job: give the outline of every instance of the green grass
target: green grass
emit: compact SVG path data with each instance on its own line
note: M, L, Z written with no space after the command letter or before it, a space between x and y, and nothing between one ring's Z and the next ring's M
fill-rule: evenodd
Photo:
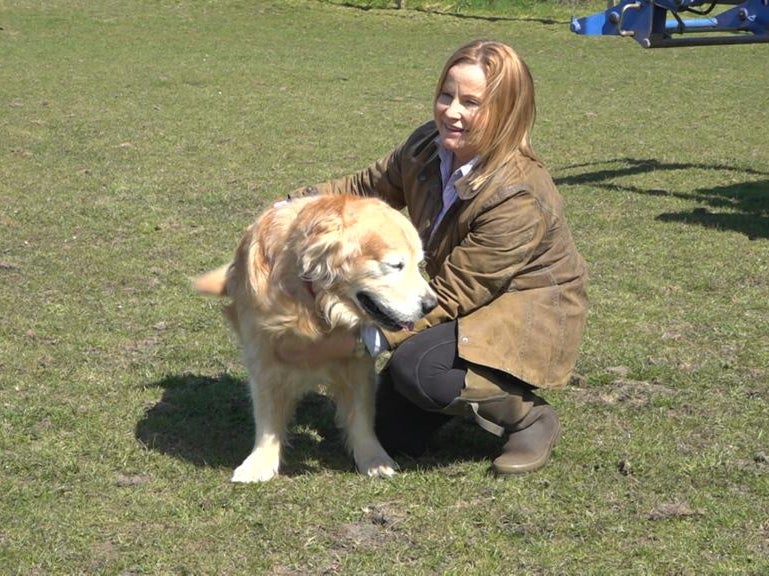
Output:
M574 6L547 5L548 19L524 9L507 19L463 18L413 10L368 10L311 1L0 1L0 558L2 574L717 574L765 574L769 569L769 409L769 163L766 50L762 45L645 51L628 39L578 37L567 31ZM242 365L216 304L191 292L189 278L228 259L242 230L262 207L295 187L358 169L385 152L430 115L432 87L443 61L461 42L480 36L507 40L528 60L537 83L539 110L534 142L560 184L574 234L592 274L589 325L573 386L546 395L561 415L564 433L548 468L526 478L498 479L488 475L488 462L500 442L462 421L443 430L430 459L401 462L404 472L389 482L361 478L343 453L329 401L313 395L300 407L285 460L285 476L263 486L233 486L227 480L250 447L252 427Z

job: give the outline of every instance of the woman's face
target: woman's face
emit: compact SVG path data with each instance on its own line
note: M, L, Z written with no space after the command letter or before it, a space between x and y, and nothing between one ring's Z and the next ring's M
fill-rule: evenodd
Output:
M484 98L487 84L484 71L478 64L458 63L449 69L437 99L434 104L434 117L444 147L454 153L455 159L454 168L466 163L478 154L478 150L474 148L468 140L469 130L473 127L479 107Z

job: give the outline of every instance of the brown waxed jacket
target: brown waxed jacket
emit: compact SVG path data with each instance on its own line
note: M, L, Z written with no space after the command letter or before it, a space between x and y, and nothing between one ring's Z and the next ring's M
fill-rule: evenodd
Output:
M584 331L587 306L585 263L578 252L564 216L561 197L546 169L539 163L521 155L480 192L457 183L458 199L430 237L434 221L442 206L442 187L436 139L438 133L433 121L422 126L390 154L363 171L300 191L336 194L345 193L380 197L398 209L406 208L424 243L427 271L440 304L414 327L415 331L458 318L458 353L468 362L505 372L539 388L553 388L565 385L576 362L578 348ZM407 331L385 333L393 348L410 335Z

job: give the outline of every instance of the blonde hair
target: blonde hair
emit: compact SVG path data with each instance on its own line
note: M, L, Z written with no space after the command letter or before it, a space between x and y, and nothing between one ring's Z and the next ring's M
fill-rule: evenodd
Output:
M479 151L480 158L475 170L468 175L470 186L475 189L483 188L518 152L536 161L540 160L531 146L530 136L536 116L536 110L533 79L527 65L513 49L503 43L487 40L475 40L459 48L446 62L437 85L434 101L438 99L449 70L457 64L466 63L477 65L483 69L486 79L486 91L469 136L470 141Z

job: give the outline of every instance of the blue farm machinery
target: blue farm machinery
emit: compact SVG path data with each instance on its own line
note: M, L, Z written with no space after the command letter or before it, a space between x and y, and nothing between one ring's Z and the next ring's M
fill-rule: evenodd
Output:
M592 35L617 35L631 38L646 48L759 43L769 41L769 0L622 0L605 11L581 18L573 18L570 29L577 34Z

